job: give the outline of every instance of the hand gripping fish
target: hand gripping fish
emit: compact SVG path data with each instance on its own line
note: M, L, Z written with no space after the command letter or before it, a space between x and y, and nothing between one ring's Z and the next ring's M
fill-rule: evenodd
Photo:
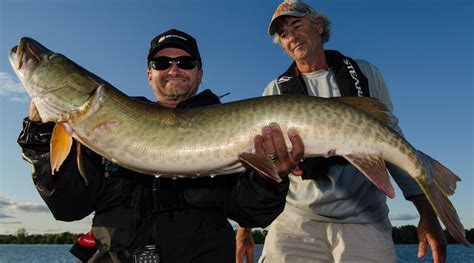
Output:
M38 110L42 121L56 123L51 142L51 172L57 171L71 149L72 138L106 158L124 167L146 174L176 178L182 177L210 176L242 172L249 166L278 181L281 179L269 157L256 155L253 147L255 135L259 134L264 126L278 122L284 134L290 129L295 130L303 140L305 147L305 157L338 155L343 157L358 169L389 197L394 198L394 191L384 162L392 163L406 172L418 183L443 224L457 241L469 247L463 226L447 195L452 195L460 178L435 160L428 157L430 163L423 162L416 150L403 138L389 127L390 120L383 104L377 100L369 98L342 97L329 99L298 95L268 96L191 109L167 109L151 103L139 101L129 97L100 78L89 72L64 56L51 51L32 39L22 38L18 46L13 47L9 56L12 66Z

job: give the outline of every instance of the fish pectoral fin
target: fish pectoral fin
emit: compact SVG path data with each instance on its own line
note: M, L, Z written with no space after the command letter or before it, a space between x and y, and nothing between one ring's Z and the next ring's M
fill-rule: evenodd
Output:
M395 194L393 187L390 181L390 177L386 168L384 159L380 156L366 154L360 153L362 154L351 154L343 156L346 159L360 171L381 191L391 198L394 198Z
M50 143L50 159L51 171L53 175L56 170L57 171L68 155L71 149L72 145L72 137L69 132L64 123L56 123L55 128L54 126L52 137Z
M417 180L417 182L420 186L425 194L425 195L428 200L443 224L454 239L460 243L467 247L471 246L469 242L465 236L465 230L454 207L448 198L448 197L437 184L432 182L427 185L425 185Z
M104 91L105 89L104 85L99 85L94 91L88 99L79 107L75 109L70 111L66 113L67 119L65 119L65 120L73 122L77 122L82 120L90 116L94 113L101 107L104 95Z
M239 155L239 159L245 164L246 164L251 167L257 171L262 175L277 182L281 182L282 180L280 176L278 174L276 166L274 164L270 158L264 155L259 155L251 153L248 153L244 152Z
M79 173L84 180L86 186L88 185L88 181L86 175L85 177L85 172L82 159L81 142L80 144L77 140L76 142L76 149L77 153L76 155L77 161L77 165Z

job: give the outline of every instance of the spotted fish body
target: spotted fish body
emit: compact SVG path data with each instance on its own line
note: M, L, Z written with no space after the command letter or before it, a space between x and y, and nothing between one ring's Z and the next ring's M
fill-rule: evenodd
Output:
M382 191L390 197L395 196L384 162L392 163L407 172L421 187L436 212L453 237L465 245L469 245L464 236L464 229L447 195L453 194L459 178L436 161L428 157L430 163L426 163L409 143L387 125L389 121L382 103L374 99L345 97L330 99L297 95L268 96L209 106L189 109L167 109L156 104L140 101L127 96L103 80L61 55L53 52L30 38L22 38L18 46L14 47L10 53L10 62L31 98L44 122L51 121L61 125L75 139L106 158L132 170L151 175L170 177L188 177L221 175L244 171L247 164L264 173L275 174L274 166L268 157L254 155L254 136L260 134L263 127L273 123L278 123L285 135L291 128L299 134L305 144L305 157L338 155L344 157L364 174ZM56 170L62 161L53 165Z

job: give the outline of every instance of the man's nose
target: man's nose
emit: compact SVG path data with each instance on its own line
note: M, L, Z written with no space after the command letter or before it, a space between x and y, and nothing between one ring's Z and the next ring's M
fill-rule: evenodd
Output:
M290 42L296 39L294 32L290 31L287 31L287 33L286 37L289 42Z
M176 62L172 62L168 72L168 74L173 75L175 75L179 73L180 71L179 67L177 66Z

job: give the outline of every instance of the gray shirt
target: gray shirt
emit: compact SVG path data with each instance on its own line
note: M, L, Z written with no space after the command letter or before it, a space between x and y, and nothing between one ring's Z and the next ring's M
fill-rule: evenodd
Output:
M327 222L352 223L371 223L378 222L388 216L388 208L385 195L374 186L366 177L350 164L330 166L327 176L324 180L304 180L300 177L290 175L290 188L287 197L287 205L291 206L295 212L300 213L316 220ZM356 60L363 74L367 77L371 96L380 100L386 105L390 112L392 129L403 135L398 123L398 119L392 114L393 108L386 84L381 73L377 68L366 61ZM314 72L301 74L310 96L329 97L336 97L341 96L334 74L332 70L321 70ZM399 186L406 198L423 193L416 182L401 170L393 166L388 166L388 170ZM272 80L263 92L263 96L281 94L276 80Z

